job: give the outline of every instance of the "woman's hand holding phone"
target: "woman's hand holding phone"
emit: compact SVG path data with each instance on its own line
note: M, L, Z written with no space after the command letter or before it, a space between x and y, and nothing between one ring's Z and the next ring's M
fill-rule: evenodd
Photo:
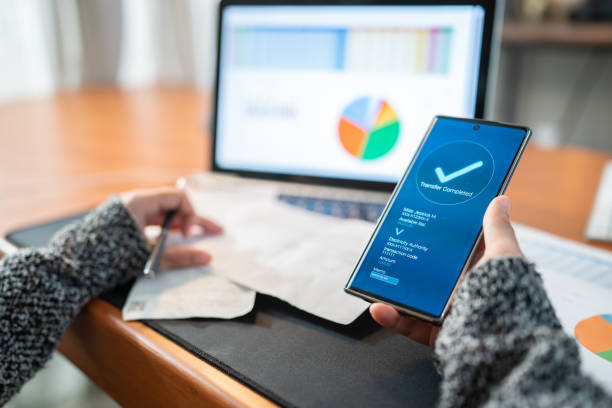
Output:
M508 197L500 196L491 201L484 216L483 223L483 230L484 240L480 243L477 256L475 256L471 266L475 267L480 265L491 259L503 256L523 256L510 221L509 214L510 203ZM370 306L370 312L375 321L387 328L423 344L432 346L437 338L439 327L400 313L392 307L381 303L376 303Z

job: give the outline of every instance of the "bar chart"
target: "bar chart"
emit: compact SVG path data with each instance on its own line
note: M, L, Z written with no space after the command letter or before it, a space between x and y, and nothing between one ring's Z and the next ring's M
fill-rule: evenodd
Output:
M402 28L392 29L361 28L347 29L343 28L313 27L298 28L290 27L253 27L234 28L231 32L230 64L236 68L257 68L338 70L352 72L372 73L376 72L417 73L440 75L448 74L450 65L453 31L451 27Z

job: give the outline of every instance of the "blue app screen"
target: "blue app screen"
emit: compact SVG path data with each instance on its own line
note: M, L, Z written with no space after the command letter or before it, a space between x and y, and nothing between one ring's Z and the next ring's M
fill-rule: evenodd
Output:
M441 315L481 228L483 216L490 201L497 195L526 135L524 129L485 124L479 124L479 130L474 130L474 123L446 118L438 118L378 229L351 282L351 287L435 316Z

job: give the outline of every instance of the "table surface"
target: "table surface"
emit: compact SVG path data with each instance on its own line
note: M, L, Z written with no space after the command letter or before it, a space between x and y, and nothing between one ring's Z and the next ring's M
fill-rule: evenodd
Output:
M128 92L112 89L94 89L58 95L49 99L0 105L0 233L5 234L9 230L91 208L110 194L132 188L173 184L177 177L208 168L210 145L207 129L208 95L189 88L157 88ZM60 345L60 351L121 405L180 406L214 405L219 406L274 406L271 402L139 322L124 322L116 308L101 300L93 300L83 310L67 331ZM513 220L581 242L612 251L612 244L588 242L583 236L604 163L612 158L612 154L567 147L546 150L530 145L517 171L508 193L512 203L511 215Z

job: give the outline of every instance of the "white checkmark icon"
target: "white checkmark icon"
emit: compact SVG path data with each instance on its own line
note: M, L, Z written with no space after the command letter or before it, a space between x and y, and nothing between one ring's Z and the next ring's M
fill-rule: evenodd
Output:
M466 174L474 170L483 166L483 161L478 161L447 175L445 175L441 167L435 168L435 173L442 184L450 181L458 177Z

